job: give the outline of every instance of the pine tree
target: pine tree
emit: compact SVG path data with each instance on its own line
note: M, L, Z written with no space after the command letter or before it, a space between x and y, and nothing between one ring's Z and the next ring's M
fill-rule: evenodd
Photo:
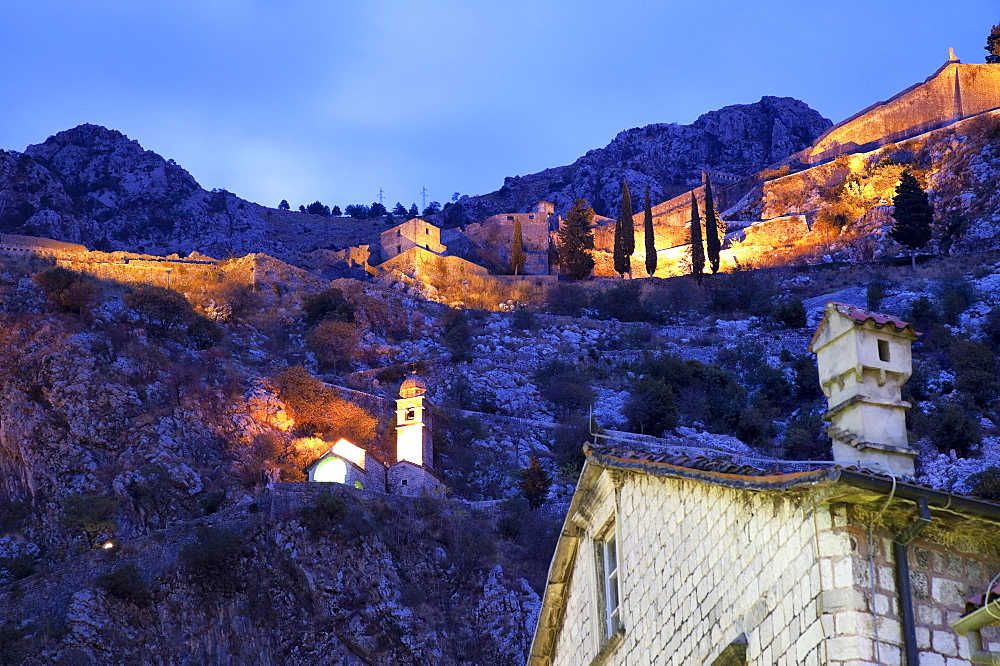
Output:
M713 274L718 273L720 265L720 256L721 244L718 225L718 219L715 212L709 175L705 171L705 237L707 256Z
M408 215L412 218L419 217L419 210L416 204L417 203L413 203L408 211Z
M644 229L645 251L645 264L647 275L652 277L656 271L658 258L656 253L652 211L648 184L645 189L644 206Z
M513 227L513 234L511 250L511 269L516 276L523 270L526 262L526 257L523 248L523 237L521 224L519 218L515 216Z
M407 214L407 209L404 205L399 202L395 206L392 211L392 215L398 217L405 217Z
M282 199L278 206L278 209L286 211L290 210L290 205L286 199Z
M705 265L705 258L702 238L701 221L696 197L692 191L691 196L690 246L691 262L691 271L700 285Z
M630 192L625 179L623 179L622 184L621 202L619 214L616 220L613 257L615 270L623 277L627 272L631 277L631 257L635 250L634 223Z
M585 199L580 198L575 200L557 234L559 239L558 250L561 264L566 273L571 279L580 280L589 276L594 268L594 261L592 254L594 247L593 222L595 214Z
M915 269L915 251L928 243L932 236L931 225L933 214L933 209L928 200L927 195L916 179L909 171L904 171L893 197L893 215L895 222L889 234L891 238L909 249L911 258L911 267Z
M986 60L987 63L1000 64L1000 24L992 26L990 33L987 38L985 49L988 53Z
M536 456L531 456L528 468L521 470L522 479L520 485L522 492L532 509L537 509L545 503L552 481L551 475L544 469Z

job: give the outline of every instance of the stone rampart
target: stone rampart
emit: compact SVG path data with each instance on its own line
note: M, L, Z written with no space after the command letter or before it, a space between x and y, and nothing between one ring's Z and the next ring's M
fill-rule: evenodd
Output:
M789 158L811 164L830 159L841 154L872 150L877 147L905 139L974 115L1000 107L1000 66L991 64L962 64L956 61L949 61L925 81L910 87L885 101L876 103L833 127L821 136L812 146Z

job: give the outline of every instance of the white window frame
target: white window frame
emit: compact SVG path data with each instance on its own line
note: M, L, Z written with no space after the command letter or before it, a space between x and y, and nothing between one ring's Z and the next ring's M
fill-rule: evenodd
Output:
M622 630L621 613L621 593L620 576L621 560L615 524L613 520L594 541L600 613L601 645L606 643Z

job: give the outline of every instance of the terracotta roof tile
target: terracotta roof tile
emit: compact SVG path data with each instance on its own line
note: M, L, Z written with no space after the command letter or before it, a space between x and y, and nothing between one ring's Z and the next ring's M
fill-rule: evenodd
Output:
M856 306L837 302L831 302L841 314L859 324L862 324L870 320L874 322L876 326L880 328L888 324L892 324L895 329L900 332L909 327L912 329L912 324L894 316L885 314L872 312Z

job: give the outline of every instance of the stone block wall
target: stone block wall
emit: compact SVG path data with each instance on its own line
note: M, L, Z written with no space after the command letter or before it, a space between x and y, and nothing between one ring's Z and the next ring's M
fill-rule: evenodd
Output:
M814 163L846 153L872 149L878 146L901 140L972 115L1000 107L1000 67L988 64L969 64L948 63L924 82L908 88L890 99L873 105L830 129L811 147L798 155L805 163Z
M890 529L874 533L874 593L871 582L866 523L853 504L827 504L822 491L774 493L737 490L704 482L617 472L622 479L616 511L613 492L579 512L597 518L582 528L573 573L566 594L566 611L552 660L557 664L590 663L600 648L594 538L604 521L599 516L614 516L619 545L623 640L604 655L609 663L712 663L745 636L747 664L898 664L903 663L902 632L894 574ZM949 666L968 663L967 645L949 626L962 613L965 598L983 590L988 580L1000 570L998 557L955 538L953 530L944 530L952 547L947 547L933 534L910 545L910 564L921 663ZM1000 627L983 631L987 649L1000 649Z

